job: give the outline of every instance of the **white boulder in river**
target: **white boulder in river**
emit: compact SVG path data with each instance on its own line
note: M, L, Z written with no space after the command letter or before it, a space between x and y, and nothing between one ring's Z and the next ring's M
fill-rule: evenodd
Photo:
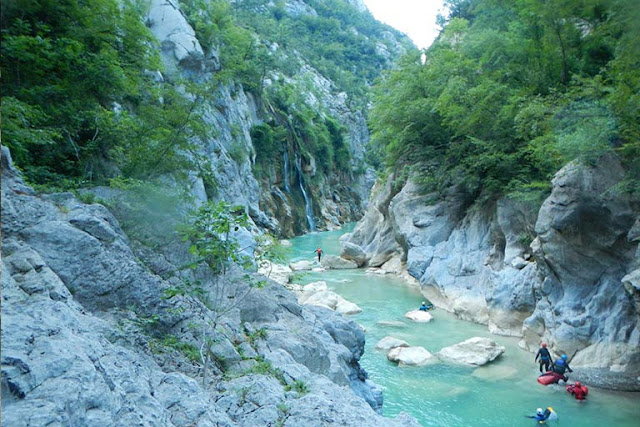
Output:
M406 341L396 338L389 336L383 338L376 344L375 348L381 350L390 350L397 347L409 347L409 345Z
M422 366L438 362L438 358L422 347L416 346L418 347L395 347L390 350L387 356L388 360L398 363L399 366Z
M417 310L413 310L406 313L405 317L416 322L423 323L430 322L433 318L431 314L425 311Z
M358 264L356 262L342 258L338 256L332 255L327 255L322 259L321 264L325 269L354 269L358 268Z
M319 306L328 308L342 314L356 314L362 311L360 307L342 297L334 292L327 289L326 282L322 281L311 283L303 287L303 293L299 296L298 301L301 304Z
M455 345L443 348L437 355L441 360L448 362L473 366L481 366L496 359L505 351L505 347L499 345L489 338L474 337Z

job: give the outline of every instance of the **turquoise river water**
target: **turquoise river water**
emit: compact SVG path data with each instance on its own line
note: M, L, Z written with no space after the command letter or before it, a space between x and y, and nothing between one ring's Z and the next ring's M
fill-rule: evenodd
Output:
M591 387L587 402L578 403L561 385L543 386L537 383L538 366L534 362L534 355L517 347L518 339L490 334L485 326L463 321L442 310L433 310L434 321L424 324L414 323L403 317L406 312L417 308L423 299L416 287L397 277L366 274L364 269L352 270L331 270L306 274L296 282L304 284L320 280L326 281L329 288L362 308L363 312L350 317L366 328L366 345L361 364L369 374L369 378L384 389L383 415L392 416L404 411L412 415L424 426L534 426L536 422L523 416L532 415L537 407L552 406L559 416L558 425L615 427L619 426L640 427L640 393L628 393L614 392ZM400 367L388 361L385 354L374 349L375 344L387 335L403 339L413 346L422 346L433 353L474 336L488 337L506 347L505 353L498 359L485 367L471 368L441 363L423 367ZM321 246L325 254L340 255L339 236L353 227L348 226L342 230L309 234L293 239L290 254L291 261L314 260L314 250ZM382 321L402 322L391 326L378 325Z

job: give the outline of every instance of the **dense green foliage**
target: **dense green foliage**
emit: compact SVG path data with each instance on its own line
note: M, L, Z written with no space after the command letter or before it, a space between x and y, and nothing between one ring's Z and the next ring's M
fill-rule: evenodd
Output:
M442 188L453 183L465 185L468 191L488 197L511 192L521 195L547 187L550 176L568 161L575 159L590 162L607 151L619 151L627 165L630 184L636 183L640 169L640 83L638 69L640 65L638 8L627 0L515 0L450 1L452 14L438 39L423 55L409 56L377 86L371 121L374 140L390 166L410 165L428 188Z
M144 10L134 1L98 0L87 3L79 0L39 1L10 0L2 3L2 53L3 83L2 87L3 143L11 148L17 164L22 167L29 181L63 187L76 186L84 182L102 182L106 177L121 176L147 180L168 173L176 175L187 160L182 154L189 149L189 138L196 132L205 132L196 125L195 107L202 99L196 95L192 101L180 95L173 85L153 81L153 74L144 71L161 69L155 41L143 22Z
M264 0L239 0L234 4L236 21L240 25L252 28L262 40L272 43L287 52L288 56L284 57L275 56L273 60L279 70L292 76L298 72L300 66L293 53L295 52L350 95L350 101L364 106L368 95L368 85L380 75L381 71L391 65L389 59L377 48L378 44L386 45L392 57L397 47L385 36L385 32L393 34L395 39L401 41L403 49L414 50L409 40L396 30L377 21L367 12L361 12L344 0L306 0L306 4L315 10L318 14L304 13L297 15L288 13L283 1L268 2Z
M315 93L315 82L300 71L305 61L338 84L336 89L346 91L352 106L366 104L368 86L390 62L388 54L378 51L381 42L393 53L399 48L383 32L390 31L410 50L408 39L342 0L305 2L318 12L293 13L282 1L246 0L231 3L227 0L180 0L180 6L205 51L205 61L219 57L219 67L209 62L211 74L184 81L174 73L159 80L157 70L164 71L157 42L144 23L148 4L142 0L97 0L88 4L80 0L40 1L10 0L2 3L2 90L3 144L11 148L16 164L23 169L29 182L56 188L73 188L106 183L115 177L150 183L168 175L179 182L192 170L203 178L208 196L215 196L217 186L210 162L201 155L194 143L214 137L216 130L205 127L202 114L213 103L220 83L239 84L273 109L262 112L268 127L254 129L256 153L248 153L243 144L231 145L229 155L240 164L255 154L254 169L258 175L274 176L273 154L280 160L284 150L301 154L304 162L318 161L320 175L351 170L351 158L342 127L327 112L310 103L300 92ZM268 80L276 80L266 89L263 84Z

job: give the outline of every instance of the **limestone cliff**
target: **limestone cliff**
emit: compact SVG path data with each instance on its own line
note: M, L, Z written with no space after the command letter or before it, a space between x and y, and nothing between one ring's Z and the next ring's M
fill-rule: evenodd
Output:
M215 84L218 73L230 72L221 65L221 53L216 46L204 49L177 0L152 0L146 21L161 46L164 73L156 72L157 78L181 84L187 80L203 88L214 87L212 96L200 99L185 90L185 96L198 100L198 112L203 118L203 126L213 131L210 137L197 139L193 156L200 169L192 171L192 194L199 200L227 200L245 206L253 221L260 227L280 236L297 235L314 228L330 229L362 216L373 180L364 160L364 147L370 139L365 116L367 106L358 103L332 80L314 67L307 58L294 49L288 48L285 40L274 40L269 36L256 32L253 36L256 45L267 46L269 63L286 64L288 71L277 65L265 66L259 90L248 90L235 80L221 85ZM303 106L317 114L316 123L330 118L337 120L348 152L349 164L337 173L323 171L318 164L329 160L312 152L302 130L293 119ZM401 35L387 31L378 43L379 50L368 57L377 64L379 70L390 67L394 59L405 52L408 41ZM257 147L252 129L259 125L283 127L288 135L279 137L265 153L265 147ZM297 19L319 16L312 2L286 1L278 13ZM274 4L267 2L232 2L233 6L254 17L268 13ZM294 89L296 100L284 99L284 106L277 106L266 95L284 86ZM347 2L356 14L368 14L362 2ZM343 30L358 33L354 26ZM254 21L249 20L244 26L250 28Z
M575 355L573 362L578 377L606 387L640 390L640 312L638 308L638 268L640 261L638 226L638 210L626 196L615 189L625 174L616 156L606 155L593 166L572 162L558 172L552 182L553 190L541 207L507 198L479 204L453 186L445 195L422 194L411 180L396 188L391 177L385 187L379 189L363 219L351 235L344 239L343 256L378 267L399 258L405 262L408 272L420 282L422 293L439 307L453 312L464 319L487 324L491 332L522 337L521 346L534 352L541 341L546 341L556 354Z
M357 324L326 309L299 306L294 296L274 282L244 294L226 310L210 338L204 339L199 329L205 316L210 319L220 306L208 306L189 294L171 293L180 283L199 283L205 293L219 288L247 290L248 279L240 270L218 279L209 272L181 268L177 263L188 254L179 242L158 249L133 245L110 212L100 204L85 205L69 193L38 195L24 183L11 162L8 150L2 149L2 422L14 426L45 425L122 425L187 426L278 425L320 426L330 421L343 425L418 425L405 415L395 419L382 418L372 408L380 409L381 394L357 363L364 349L364 335ZM209 367L199 362L202 354L208 354Z

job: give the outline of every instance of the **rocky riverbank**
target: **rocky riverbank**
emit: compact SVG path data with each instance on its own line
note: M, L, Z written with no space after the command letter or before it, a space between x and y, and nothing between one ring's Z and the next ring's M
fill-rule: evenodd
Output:
M199 425L203 426L264 425L320 426L330 422L341 425L417 425L410 417L384 418L379 415L381 395L358 364L364 348L364 335L357 324L324 308L299 305L293 295L277 283L271 282L264 288L250 291L219 318L196 298L171 292L181 284L197 281L206 292L218 283L211 273L179 269L178 264L188 253L178 240L169 247L155 249L132 244L108 209L101 205L83 203L70 193L41 195L26 186L11 163L8 150L2 149L2 395L3 422L9 425ZM236 270L223 279L230 288L247 289L245 273ZM218 319L218 326L208 340L202 340L201 329L203 315ZM203 367L201 355L207 354L211 365Z
M557 173L552 183L552 192L541 206L505 198L492 202L477 202L453 186L445 195L423 194L411 180L397 188L392 177L383 185L378 184L366 215L343 241L343 256L363 266L384 267L388 263L403 262L409 274L419 280L422 293L439 307L455 313L460 318L488 325L493 333L521 337L521 347L535 352L541 341L546 341L556 354L575 354L572 365L576 371L574 377L587 379L594 385L624 390L640 390L640 340L638 300L640 285L638 281L640 226L636 202L615 189L624 176L618 158L607 154L594 165L571 163Z

